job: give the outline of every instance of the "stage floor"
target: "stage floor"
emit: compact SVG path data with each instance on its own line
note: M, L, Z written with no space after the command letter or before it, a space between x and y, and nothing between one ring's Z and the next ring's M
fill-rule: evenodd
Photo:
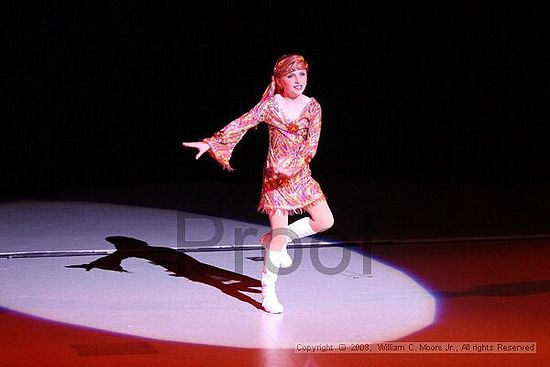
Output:
M2 238L0 245L1 326L0 351L3 366L177 366L355 366L359 365L412 366L544 366L550 364L550 272L547 260L550 256L550 236L544 233L509 233L504 229L501 236L443 236L403 238L386 241L382 237L339 240L336 235L318 236L293 245L290 252L296 263L281 274L277 293L286 310L282 315L269 315L260 309L260 279L263 251L255 242L268 227L237 215L229 218L167 205L138 205L98 199L98 195L80 192L78 196L39 200L35 198L4 201L0 207ZM536 344L536 353L477 352L483 345ZM419 351L427 343L434 345L469 345L472 350L452 353ZM350 350L304 353L299 348L345 344ZM412 350L398 351L396 345L414 346ZM367 342L375 353L363 350ZM363 349L351 351L358 343Z

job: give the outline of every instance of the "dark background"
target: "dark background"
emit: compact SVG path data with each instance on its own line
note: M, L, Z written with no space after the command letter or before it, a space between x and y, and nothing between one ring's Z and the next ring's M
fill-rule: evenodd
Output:
M229 174L208 157L196 163L194 150L181 148L180 143L205 138L254 106L270 79L273 63L282 53L299 52L311 63L307 94L316 97L323 107L323 131L317 156L312 163L313 174L333 197L351 196L374 183L394 182L449 186L472 185L545 193L548 185L548 114L544 105L548 95L548 24L543 2L446 1L438 2L343 1L318 4L267 2L216 2L187 0L178 2L108 1L21 3L8 5L3 22L5 108L3 121L8 131L1 149L3 174L0 186L4 195L49 195L60 190L83 187L125 187L153 183L225 182L258 185L267 146L267 130L264 125L246 135L231 160L237 172Z

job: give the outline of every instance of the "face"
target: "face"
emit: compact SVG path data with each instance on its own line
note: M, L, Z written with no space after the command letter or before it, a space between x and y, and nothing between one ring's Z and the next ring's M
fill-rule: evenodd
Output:
M283 96L291 98L295 98L301 95L305 89L307 84L307 70L303 69L299 69L291 72L283 76L278 78L278 82L279 86L283 88Z

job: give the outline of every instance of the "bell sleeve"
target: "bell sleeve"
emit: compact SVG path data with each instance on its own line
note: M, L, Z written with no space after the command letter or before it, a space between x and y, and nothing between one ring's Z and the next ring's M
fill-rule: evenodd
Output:
M230 164L230 160L234 149L238 143L243 137L249 129L257 126L264 118L266 105L265 101L260 101L256 106L249 111L238 118L232 121L219 131L209 138L203 139L210 147L208 151L209 155L217 161L225 169L229 171L234 171Z

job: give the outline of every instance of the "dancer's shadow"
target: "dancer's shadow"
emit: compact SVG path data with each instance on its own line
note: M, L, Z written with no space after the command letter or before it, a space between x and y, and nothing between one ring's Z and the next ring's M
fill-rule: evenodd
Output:
M123 260L134 257L148 260L153 264L164 267L166 271L171 272L171 276L184 277L192 281L203 283L217 288L224 293L241 301L248 303L261 310L261 303L241 292L260 293L261 282L256 279L234 272L203 263L186 254L170 248L149 246L146 242L133 238L121 236L112 236L105 239L116 247L115 252L86 264L65 266L69 268L82 268L87 270L98 269L123 272L128 272L120 265Z

